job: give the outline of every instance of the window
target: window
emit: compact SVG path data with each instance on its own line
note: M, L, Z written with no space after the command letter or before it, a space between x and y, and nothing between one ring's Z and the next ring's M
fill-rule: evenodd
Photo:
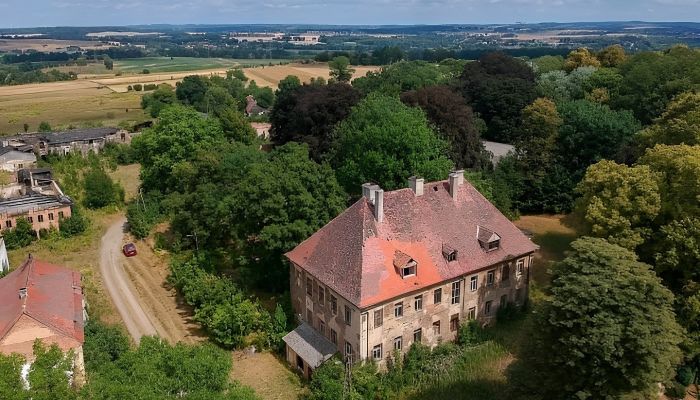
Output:
M470 290L473 292L477 290L478 288L478 276L475 275L470 278Z
M492 270L487 272L487 283L486 281L487 286L493 286L495 277L495 270Z
M437 336L440 335L440 321L434 321L432 324L433 331L433 335Z
M441 302L442 293L442 289L440 288L435 290L434 291L434 304L440 304Z
M416 275L417 265L418 264L414 261L412 260L404 266L401 270L401 274L403 278L404 278Z
M383 322L383 310L381 309L379 310L375 310L374 313L374 327L377 328L382 326Z
M48 215L49 221L53 221L54 219L54 215L53 213L49 213Z
M419 328L413 331L413 338L414 342L418 343L421 342L422 338L422 330L423 329Z
M42 216L41 214L37 216L38 222L43 222L44 220L43 214Z
M319 320L319 332L320 332L322 336L326 337L325 328L325 324L320 318Z
M422 301L423 297L421 294L420 296L416 296L414 299L414 307L416 311L421 311L422 309Z
M459 304L460 300L460 281L458 281L452 283L451 296L451 304Z
M510 272L510 268L508 264L506 264L502 266L501 276L501 280L502 282L506 282L509 280Z
M453 314L450 319L450 331L454 332L458 330L459 328L459 314Z
M497 240L489 241L487 251L490 251L498 249L500 246L500 239Z
M401 302L395 304L394 313L395 317L402 317L403 315L403 305Z
M486 315L490 315L491 314L492 302L493 301L487 301L485 304L485 313Z
M307 295L312 297L313 289L313 281L312 279L307 277L306 284L306 289Z
M347 325L351 325L352 313L352 311L349 306L345 305L344 308L344 320Z
M307 309L307 322L313 326L313 314L311 310Z
M393 342L394 348L394 350L399 350L399 352L402 348L402 337L396 337Z
M337 299L335 296L331 295L330 298L331 308L333 315L337 315Z
M331 342L335 345L337 345L337 333L335 330L331 329L330 330L330 336Z
M319 305L323 306L325 303L325 288L319 285L318 290L318 299Z
M351 344L350 343L346 341L345 344L345 356L351 358L353 354L353 349Z
M372 355L375 360L381 360L382 358L382 344L381 344L374 346L372 351Z
M6 223L6 228L12 228L12 222L11 220L7 220Z
M524 268L524 259L520 259L517 261L516 268L516 277L520 277L522 275Z
M469 307L467 314L467 318L468 320L472 320L476 319L476 307L471 307L470 309Z
M58 213L59 219L60 220L64 218L64 213L63 211L59 211Z
M301 273L299 269L295 269L296 274L296 278L297 286L301 286Z
M33 223L33 217L29 216L28 215L27 219L30 224Z
M443 244L442 251L443 257L449 262L455 261L457 258L458 253L457 250L445 244Z
M502 295L500 299L500 303L499 307L505 307L507 305L508 299L507 295Z

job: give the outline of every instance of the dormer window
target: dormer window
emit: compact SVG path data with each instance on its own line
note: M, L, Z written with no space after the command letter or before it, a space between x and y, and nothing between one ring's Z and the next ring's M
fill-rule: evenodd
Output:
M456 260L457 259L458 251L455 249L449 246L450 245L443 244L442 251L443 257L445 258L447 262L451 262Z
M487 252L496 250L500 248L500 243L501 237L496 233L492 231L487 228L481 226L477 226L477 239L481 247Z
M409 277L416 276L417 272L417 262L410 257L406 254L402 252L397 250L394 255L394 262L393 262L397 272L404 279Z

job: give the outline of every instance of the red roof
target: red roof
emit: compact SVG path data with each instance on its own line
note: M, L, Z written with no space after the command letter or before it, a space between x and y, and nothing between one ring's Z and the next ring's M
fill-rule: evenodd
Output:
M458 187L454 199L450 194L447 180L425 184L423 196L416 196L411 189L402 189L384 193L384 220L378 223L373 215L374 205L364 197L358 201L286 255L289 260L305 270L359 308L365 308L422 288L484 269L495 264L534 252L538 247L503 215L470 184L465 182ZM500 236L500 245L498 249L486 252L479 243L478 236L483 236L485 229ZM402 264L409 260L417 262L417 274L403 279L395 263ZM444 248L457 251L457 259L449 262L442 253Z
M23 265L0 280L0 339L4 338L20 317L24 314L47 326L57 333L70 337L82 343L84 339L83 298L80 273L67 268L36 260L30 257ZM20 291L26 287L26 296L20 296Z

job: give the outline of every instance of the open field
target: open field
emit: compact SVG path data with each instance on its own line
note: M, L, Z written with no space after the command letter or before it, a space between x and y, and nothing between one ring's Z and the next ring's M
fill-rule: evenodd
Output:
M232 354L232 363L231 378L247 386L253 388L258 396L265 400L293 400L298 399L300 394L304 392L299 376L288 369L285 361L279 359L269 352L255 353L251 353L247 351L234 351Z
M0 52L8 52L14 50L31 50L45 52L65 51L67 46L77 46L83 49L105 49L113 46L96 41L64 40L33 38L25 38L21 39L0 39Z
M80 75L78 80L70 81L10 86L0 86L0 135L15 134L23 130L23 125L27 122L30 131L36 131L40 122L45 121L55 128L80 127L89 124L96 125L115 126L122 122L136 123L141 122L148 118L140 108L140 99L144 92L127 92L128 86L138 83L145 84L152 83L157 84L166 83L174 86L187 75L195 74L208 76L213 75L224 76L228 68L213 69L184 72L140 74L117 76L110 74L94 74ZM329 78L329 70L325 64L288 64L244 69L245 74L260 86L268 86L276 90L279 81L289 75L298 76L302 82L306 82L315 77ZM367 72L377 70L378 67L357 66L354 77L364 76ZM99 66L88 66L99 72Z
M263 65L287 63L291 60L275 59L235 59L213 58L172 57L147 57L145 58L127 59L115 61L114 64L115 71L120 71L124 73L141 73L143 69L148 69L151 73L170 72L190 71L214 69L226 69L233 68L237 66Z

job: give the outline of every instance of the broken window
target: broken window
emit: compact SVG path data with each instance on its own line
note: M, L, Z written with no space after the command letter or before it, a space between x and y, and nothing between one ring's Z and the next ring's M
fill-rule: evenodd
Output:
M374 327L377 328L382 326L383 322L383 314L382 309L380 309L374 311Z

